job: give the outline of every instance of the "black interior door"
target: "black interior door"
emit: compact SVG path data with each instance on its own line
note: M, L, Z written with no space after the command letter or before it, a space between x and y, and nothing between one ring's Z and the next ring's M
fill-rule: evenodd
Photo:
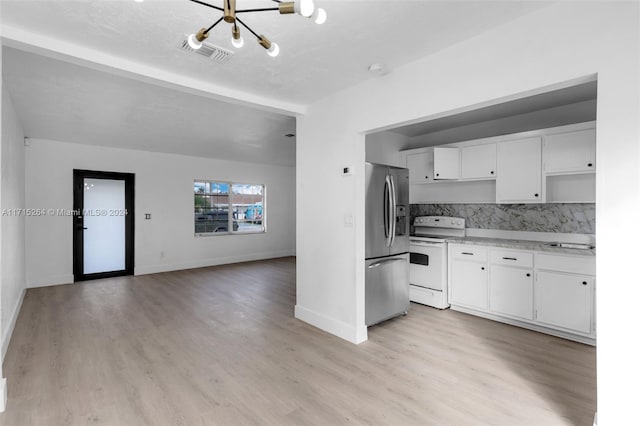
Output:
M83 170L74 170L73 190L74 194L73 244L74 281L80 281L133 274L134 262L134 174Z

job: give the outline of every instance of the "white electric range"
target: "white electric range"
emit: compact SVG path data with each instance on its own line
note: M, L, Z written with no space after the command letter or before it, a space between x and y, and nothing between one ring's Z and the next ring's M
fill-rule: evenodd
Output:
M465 219L453 217L435 216L419 216L414 219L414 233L410 238L410 271L409 275L410 281L410 300L440 309L445 309L449 307L448 298L447 275L447 246L446 239L452 237L465 237Z

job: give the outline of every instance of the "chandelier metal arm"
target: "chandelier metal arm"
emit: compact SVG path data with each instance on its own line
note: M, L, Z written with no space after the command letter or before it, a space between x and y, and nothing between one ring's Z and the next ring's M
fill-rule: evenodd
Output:
M220 18L208 28L204 31L205 35L207 33L223 20L223 17Z
M236 13L257 12L268 11L277 11L280 9L277 7L273 8L262 8L250 9L236 10Z
M253 34L256 38L260 40L262 38L248 26L241 20L240 19L236 17L236 20L244 27Z
M224 11L224 9L210 4L204 2L199 0L188 0L195 3L203 5L217 10L220 11Z
M313 19L316 24L321 24L325 22L327 17L326 11L321 8L316 8L312 0L271 0L279 6L277 7L268 7L236 10L236 4L237 0L222 0L223 8L218 7L201 0L189 0L189 1L214 9L223 13L223 16L206 29L202 28L196 33L188 35L187 40L188 46L195 51L201 48L205 39L209 36L209 32L222 21L232 24L231 33L231 43L236 48L242 48L244 41L237 24L238 23L248 31L255 36L259 44L266 50L268 55L272 57L278 56L280 49L277 43L271 42L266 36L258 34L254 31L238 17L238 14L256 12L267 12L278 11L280 15L296 13L304 17Z

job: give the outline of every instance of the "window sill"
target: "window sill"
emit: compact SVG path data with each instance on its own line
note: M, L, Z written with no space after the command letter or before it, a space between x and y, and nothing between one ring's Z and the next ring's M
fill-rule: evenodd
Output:
M264 231L250 232L222 232L200 233L194 233L194 237L209 237L235 235L249 235L266 234L267 230L262 230Z

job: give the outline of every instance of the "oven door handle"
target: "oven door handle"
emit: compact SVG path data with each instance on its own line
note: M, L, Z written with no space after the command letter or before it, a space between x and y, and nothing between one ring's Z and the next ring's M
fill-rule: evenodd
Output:
M445 243L427 242L414 240L410 240L410 245L429 247L444 247Z

